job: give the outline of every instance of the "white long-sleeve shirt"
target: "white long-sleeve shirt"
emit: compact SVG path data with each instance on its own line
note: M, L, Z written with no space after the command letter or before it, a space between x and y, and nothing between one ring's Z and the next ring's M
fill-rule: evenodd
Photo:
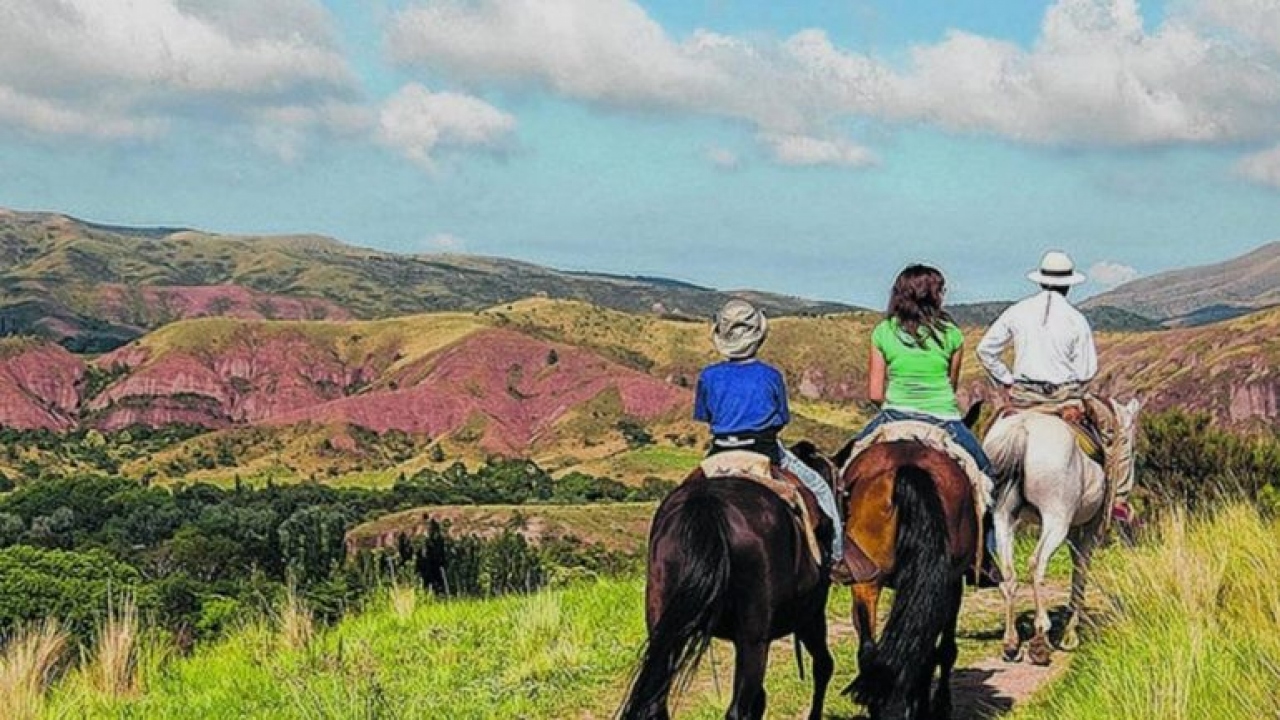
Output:
M985 333L977 346L977 356L990 375L1004 386L1020 380L1059 384L1090 381L1097 372L1097 356L1090 325L1082 313L1071 305L1067 298L1056 292L1046 290L1021 301L1008 308ZM1015 351L1015 361L1012 372L1001 359L1001 353L1012 339Z

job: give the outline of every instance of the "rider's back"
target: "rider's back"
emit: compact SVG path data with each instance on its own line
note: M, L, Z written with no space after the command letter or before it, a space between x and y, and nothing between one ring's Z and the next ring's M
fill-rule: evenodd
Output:
M999 374L1000 365L995 362L1004 346L1011 340L1015 351L1015 361L1012 371L1013 378L996 378L1002 382L1010 382L1014 379L1055 384L1088 382L1096 373L1097 365L1090 324L1083 314L1058 292L1044 290L1011 306L995 321L979 343L978 355L984 366L995 374Z

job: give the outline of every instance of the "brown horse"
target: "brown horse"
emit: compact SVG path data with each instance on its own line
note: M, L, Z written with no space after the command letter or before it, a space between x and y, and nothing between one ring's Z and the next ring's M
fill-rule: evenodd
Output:
M852 590L853 620L859 636L859 676L845 691L868 708L872 719L911 720L918 718L948 718L951 710L950 676L957 654L955 634L966 570L973 566L977 548L978 523L970 480L960 466L946 454L918 441L898 441L872 445L847 464L838 485L847 514L845 537L859 548L861 563L855 563ZM875 641L877 603L883 586L897 589L882 639ZM935 665L940 671L939 683L930 703L930 685ZM852 443L834 458L838 465L845 465Z
M766 702L764 679L770 642L793 633L813 657L813 691L809 718L819 720L834 661L828 648L825 609L830 583L812 557L788 504L773 491L752 480L740 478L706 478L697 470L660 503L650 530L646 599L647 645L629 694L619 713L622 720L668 719L668 697L676 681L691 672L713 637L731 640L735 653L733 696L725 718L745 720L763 718ZM794 448L797 455L831 479L831 463L817 457L811 445L803 443ZM830 542L832 527L825 518L818 528L819 542ZM811 517L824 517L806 491Z

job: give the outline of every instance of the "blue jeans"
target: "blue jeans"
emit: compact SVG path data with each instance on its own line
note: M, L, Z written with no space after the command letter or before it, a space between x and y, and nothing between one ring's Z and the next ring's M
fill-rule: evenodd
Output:
M883 409L855 436L854 441L860 440L885 423L909 420L925 422L944 429L956 443L972 456L981 471L991 477L993 476L993 468L978 439L960 420L945 420L931 415L893 409Z
M843 545L842 541L843 535L841 521L834 494L829 484L820 474L801 461L784 446L779 443L781 454L780 466L785 470L794 474L812 491L821 509L832 521L834 532L831 557L838 560L842 555Z

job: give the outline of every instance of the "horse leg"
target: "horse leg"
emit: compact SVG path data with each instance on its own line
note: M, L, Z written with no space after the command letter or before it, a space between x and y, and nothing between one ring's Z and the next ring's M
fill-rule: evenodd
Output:
M997 505L993 514L993 525L996 538L997 552L1002 579L1000 586L1005 606L1005 629L1003 639L1003 659L1008 662L1019 662L1022 657L1022 649L1016 626L1015 605L1017 585L1014 549L1014 534L1016 527L1014 512L1020 501L1016 488L1010 488Z
M963 593L963 582L957 581L951 591L951 608L947 622L944 627L937 653L937 661L939 669L939 678L937 687L934 693L932 705L932 717L936 720L948 720L951 715L952 706L951 697L951 676L958 653L956 641L956 631Z
M1039 665L1049 665L1051 648L1048 638L1051 622L1046 606L1046 599L1044 595L1044 578L1050 558L1066 538L1069 528L1069 519L1060 518L1042 512L1042 528L1039 540L1032 556L1029 571L1032 576L1033 595L1035 606L1034 636L1030 642L1029 657L1032 663Z
M834 670L834 661L828 645L827 634L827 625L825 613L825 601L815 608L812 620L805 623L797 630L797 637L813 658L812 670L813 674L813 690L810 707L809 720L820 720L828 686Z
M877 612L878 600L881 590L878 582L855 583L852 587L853 608L852 617L853 623L857 631L859 646L858 655L860 663L866 652L874 646L877 621Z
M729 708L725 716L726 720L757 720L762 717L765 703L764 679L768 656L768 641L748 640L735 641L735 667L733 697Z
M1073 563L1071 594L1068 620L1058 644L1059 648L1066 651L1073 651L1079 646L1078 626L1085 613L1084 603L1087 578L1091 556L1096 540L1096 529L1092 523L1072 530L1069 546Z

